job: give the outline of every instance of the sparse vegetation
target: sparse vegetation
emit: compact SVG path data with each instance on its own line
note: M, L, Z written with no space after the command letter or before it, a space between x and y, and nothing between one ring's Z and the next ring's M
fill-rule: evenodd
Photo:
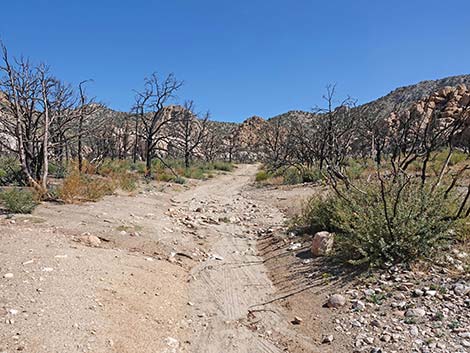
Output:
M342 189L337 193L331 193L323 198L316 197L310 200L301 217L297 220L298 224L306 226L314 230L327 230L336 234L337 254L342 258L351 263L358 264L367 263L372 266L383 266L384 264L405 263L432 256L449 244L451 231L455 223L455 197L445 196L444 192L431 192L426 188L421 188L418 183L401 181L397 183L391 183L386 186L384 194L382 189L376 184L362 184L356 189Z
M22 183L21 170L19 163L15 158L11 157L0 157L0 185L4 186L7 185L17 185Z
M4 205L8 211L14 213L18 213L29 214L35 209L38 204L37 197L33 191L26 189L14 187L10 189L6 190L0 192L0 200Z
M107 195L111 194L115 191L117 184L114 180L107 178L97 177L81 174L77 172L71 172L64 180L62 185L58 188L57 195L63 201L67 203L77 203L87 201L96 201Z

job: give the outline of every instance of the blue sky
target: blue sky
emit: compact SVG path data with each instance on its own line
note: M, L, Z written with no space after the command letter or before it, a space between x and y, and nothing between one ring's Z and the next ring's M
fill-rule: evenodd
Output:
M144 77L155 71L162 74L173 73L186 84L179 94L179 102L192 98L200 111L210 110L215 120L238 121L253 115L269 117L294 109L308 110L321 103L321 96L327 83L337 83L340 96L351 95L363 103L386 94L395 88L427 79L470 73L470 1L400 0L391 1L369 0L330 0L326 1L289 0L241 0L237 1L213 0L169 0L165 1L91 0L72 1L58 0L18 0L3 2L1 6L0 37L14 55L23 55L49 64L59 78L75 84L84 79L95 79L88 91L116 110L128 110L133 102L133 89L141 88Z

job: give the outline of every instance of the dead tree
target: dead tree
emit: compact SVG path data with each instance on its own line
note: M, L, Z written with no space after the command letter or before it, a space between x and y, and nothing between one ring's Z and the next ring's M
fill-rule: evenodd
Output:
M182 86L183 82L177 80L173 74L169 74L165 79L161 80L155 72L150 77L145 79L144 89L136 94L134 110L138 112L139 119L142 124L142 132L145 143L146 176L151 177L152 160L157 156L158 145L168 138L165 127L175 120L173 114L166 114L164 109L169 102L174 98L178 89Z
M49 69L44 65L35 66L28 60L21 58L11 63L6 47L2 45L3 63L0 67L0 71L4 74L0 82L0 89L3 93L2 112L0 124L3 134L14 138L16 142L7 147L18 156L25 184L30 185L42 195L47 194L47 187L50 140L50 128L58 114L59 108L63 106L67 96L64 86L50 74Z
M176 148L180 151L184 158L185 168L189 168L196 151L200 147L204 140L207 133L207 127L210 115L208 112L200 119L194 111L194 101L187 101L182 108L176 113L174 134Z
M87 118L91 117L101 108L100 105L96 104L94 99L87 96L84 86L87 82L92 82L92 80L85 80L80 82L78 87L79 95L79 105L77 109L78 113L77 140L77 150L78 166L79 172L83 172L83 162L84 158L83 153L83 143L84 137L90 130L86 128L86 122ZM96 126L89 126L90 129L95 129L98 127Z

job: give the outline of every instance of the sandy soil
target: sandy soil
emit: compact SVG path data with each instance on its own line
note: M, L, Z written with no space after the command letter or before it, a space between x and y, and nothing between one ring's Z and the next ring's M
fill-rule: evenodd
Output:
M333 328L324 326L316 310L310 312L312 305L321 308L322 297L300 296L295 301L281 297L303 287L305 277L292 275L301 272L301 268L289 269L292 254L285 250L285 242L279 245L274 234L284 232L287 218L315 189L310 187L274 188L256 188L253 183L257 165L241 165L232 173L220 175L213 179L182 186L145 185L134 195L121 194L108 197L99 202L77 205L42 204L31 216L2 217L0 224L0 352L148 352L159 353L194 352L347 352L321 344L321 335ZM97 235L102 241L97 247L88 246L81 241L83 235ZM302 325L292 324L295 315L304 319Z

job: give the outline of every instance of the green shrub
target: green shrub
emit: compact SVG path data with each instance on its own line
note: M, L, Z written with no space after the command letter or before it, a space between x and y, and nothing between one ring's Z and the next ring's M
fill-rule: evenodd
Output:
M266 181L270 176L268 172L264 170L260 170L256 175L255 178L256 182L259 182Z
M132 165L131 161L127 160L117 160L105 159L98 167L96 173L103 176L107 176L112 174L116 174L125 173L131 170L132 169Z
M318 182L322 180L322 176L320 170L316 169L304 169L301 174L302 182L307 183L314 183Z
M214 162L210 164L209 165L210 168L208 169L212 169L217 170L230 172L231 171L234 169L234 165L231 163L219 161L218 162Z
M13 213L30 213L34 210L38 203L34 194L34 193L29 190L17 188L13 188L11 189L0 193L0 198L7 209L9 211Z
M174 176L169 174L165 171L161 171L155 174L155 179L158 181L167 182L171 181L175 178Z
M19 161L17 159L10 157L0 157L0 185L9 185L13 184L17 185L21 183L22 178L21 177L21 169Z
M183 172L181 173L184 177L192 179L197 179L201 180L206 178L204 169L203 169L199 167L192 167L188 168L185 168Z
M395 182L387 182L383 195L379 183L364 184L360 185L360 191L355 189L341 189L342 197L335 193L323 199L310 200L298 222L317 229L327 230L336 234L336 248L339 256L347 261L354 264L367 263L371 266L380 266L387 263L408 262L424 257L431 257L436 251L448 243L451 229L454 223L451 217L455 209L454 204L455 198L445 198L443 192L438 191L432 192L427 188L421 188L419 182L406 183L401 180Z
M348 166L346 168L346 175L351 179L359 179L366 169L368 167L365 164L353 159L352 159L348 162Z
M333 210L332 208L335 197L331 196L322 196L318 195L310 198L304 205L301 214L295 217L292 224L296 227L303 227L308 228L309 232L314 233L325 230L333 230L332 217Z
M66 177L67 173L67 168L65 164L54 162L50 162L49 164L48 171L49 175L53 177L61 179Z
M137 162L132 164L131 165L131 170L137 172L139 174L145 174L146 170L146 166L144 162Z
M299 184L303 182L302 176L300 172L295 168L287 168L283 174L284 182L284 184L291 185Z
M138 181L137 176L134 174L129 172L125 172L115 176L119 182L119 186L120 186L122 190L130 192L134 191L137 189Z
M179 177L175 177L173 180L174 183L181 184L181 185L186 183L186 179L182 177L178 176Z

